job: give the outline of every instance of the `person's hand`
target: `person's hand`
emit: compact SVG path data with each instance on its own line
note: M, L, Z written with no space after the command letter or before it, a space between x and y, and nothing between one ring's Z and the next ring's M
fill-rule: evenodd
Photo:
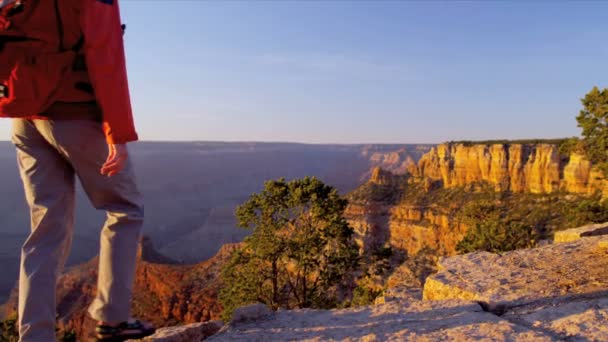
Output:
M104 164L100 170L101 174L109 177L113 176L122 170L125 166L127 162L128 158L128 150L126 144L108 144L109 152L107 159Z

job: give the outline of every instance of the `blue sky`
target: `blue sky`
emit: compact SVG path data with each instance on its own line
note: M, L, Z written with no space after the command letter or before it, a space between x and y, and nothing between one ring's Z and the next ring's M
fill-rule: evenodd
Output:
M166 1L122 0L123 21L128 25L126 39L130 80L137 127L142 140L290 141L316 143L399 143L436 142L457 139L516 138L556 137L578 135L575 118L580 108L580 98L593 86L608 87L608 2L504 2L274 1ZM8 125L4 121L0 127L8 133Z

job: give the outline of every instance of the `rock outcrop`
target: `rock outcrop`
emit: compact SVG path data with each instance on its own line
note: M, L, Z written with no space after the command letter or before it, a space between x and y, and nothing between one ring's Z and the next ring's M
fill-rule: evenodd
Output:
M363 249L367 250L387 244L410 255L414 255L426 247L434 250L441 255L451 255L455 253L456 245L465 236L467 228L458 218L447 215L432 207L428 207L405 205L384 205L380 203L369 203L364 205L353 203L347 208L346 215L349 223L354 229L359 239Z
M378 305L338 310L304 310L280 311L256 319L230 323L217 334L211 337L209 341L246 341L283 340L320 341L330 340L351 341L480 341L608 341L608 250L602 246L608 241L608 236L583 237L573 242L547 245L539 248L515 251L499 255L488 253L476 253L446 258L440 264L440 272L427 280L424 291L425 300L390 298Z
M574 193L591 194L598 190L608 194L608 184L599 171L591 169L591 164L580 155L575 153L565 158L559 154L557 145L549 144L497 144L489 145L442 144L433 148L420 159L416 173L420 177L427 177L431 179L441 181L444 187L448 188L468 185L473 183L484 182L491 183L498 191L505 191L539 193L550 193L560 190Z
M397 175L391 172L380 167L375 167L372 171L369 181L369 183L378 185L387 186L393 185L400 181L404 181L404 178Z
M340 310L297 310L276 312L272 317L262 320L238 324L231 323L224 331L208 339L210 341L362 341L470 341L482 339L490 340L551 341L551 336L524 326L514 324L506 320L486 312L476 302L457 300L438 302L398 302L392 302L380 305Z
M423 294L425 299L433 300L453 298L471 299L482 303L488 310L502 312L511 307L520 306L550 298L562 298L598 294L608 289L608 255L605 250L599 248L598 243L604 237L583 238L572 243L555 244L528 250L519 250L500 255L486 252L474 253L445 259L439 263L439 272L427 279Z
M137 341L148 342L189 342L202 341L215 334L223 327L223 323L220 321L208 321L210 322L197 323L158 329L154 335L145 338Z
M584 237L604 235L608 234L608 223L601 223L599 224L592 224L577 228L556 232L554 236L554 242L559 243L569 242L576 241Z

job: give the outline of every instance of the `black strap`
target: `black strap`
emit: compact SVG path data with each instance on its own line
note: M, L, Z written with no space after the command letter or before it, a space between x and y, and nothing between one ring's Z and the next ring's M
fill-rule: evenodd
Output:
M9 91L8 87L2 84L0 84L0 99L3 98L9 97Z
M22 12L23 12L24 7L22 2L20 1L16 1L15 3L11 5L11 6L6 13L6 16L9 17L13 16Z
M84 35L81 35L79 39L76 43L71 49L72 51L77 52L78 52L83 48L85 40L84 39Z
M94 89L91 83L83 82L76 82L74 86L76 89L82 91L91 95L94 95ZM75 69L75 71L83 71L80 69Z

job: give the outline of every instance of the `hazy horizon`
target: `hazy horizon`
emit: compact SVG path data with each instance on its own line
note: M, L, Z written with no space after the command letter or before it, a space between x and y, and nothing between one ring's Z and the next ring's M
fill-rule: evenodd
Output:
M580 137L580 135L575 135L571 136L538 137L508 138L502 138L500 137L488 139L469 139L465 138L456 140L448 140L433 142L416 141L410 142L349 142L345 143L337 142L312 142L290 141L262 141L232 140L181 140L177 139L171 140L164 140L142 139L131 143L226 143L259 144L286 144L309 145L342 145L347 146L370 145L437 145L443 143L447 143L451 141L471 141L502 140L545 140L562 139L574 137ZM0 142L12 142L8 139L0 139Z

